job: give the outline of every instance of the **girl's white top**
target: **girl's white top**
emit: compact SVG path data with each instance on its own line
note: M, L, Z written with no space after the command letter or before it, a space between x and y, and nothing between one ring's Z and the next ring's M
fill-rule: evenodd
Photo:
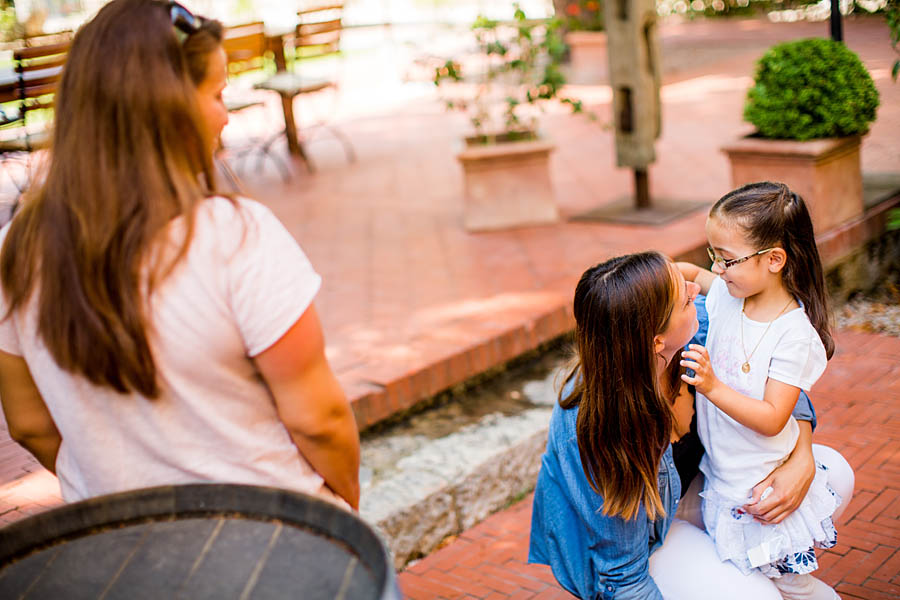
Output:
M767 379L773 379L808 391L824 371L827 361L824 346L802 307L790 311L777 318L766 331L768 323L751 320L742 313L742 300L731 296L722 278L715 278L706 300L710 326L707 342L711 363L717 377L727 386L758 401L762 401ZM792 416L781 432L774 436L764 436L740 424L720 410L701 394L697 393L696 408L698 431L706 452L700 466L710 486L721 495L732 500L739 506L750 496L753 487L767 476L788 457L794 448L799 432L797 423ZM746 360L741 341L741 326L743 326L743 347L748 354L756 348L750 360L751 370L746 374L740 369Z
M323 480L300 454L278 416L272 396L250 359L270 347L305 313L322 282L294 238L265 206L241 198L236 206L225 198L211 198L198 206L194 236L187 255L152 296L149 313L152 328L150 340L162 393L155 401L136 394L123 395L59 368L36 334L36 293L28 306L0 324L0 350L23 357L63 439L56 463L63 499L73 501L102 494L155 485L203 482L230 482L281 487L309 493L320 493ZM177 219L166 231L172 243L183 234L183 220ZM6 313L6 301L0 297L0 314ZM0 243L6 237L7 227L0 232Z

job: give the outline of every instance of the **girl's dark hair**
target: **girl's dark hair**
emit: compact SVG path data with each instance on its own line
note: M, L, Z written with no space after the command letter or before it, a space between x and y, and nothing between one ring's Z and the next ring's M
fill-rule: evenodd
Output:
M196 84L205 77L209 54L221 40L221 25L209 20L182 42L177 37L165 3L154 0L113 0L79 30L72 43L56 97L56 118L46 178L27 195L21 211L13 220L0 255L0 281L10 309L4 318L28 303L36 289L37 333L60 368L122 393L136 392L150 398L160 395L156 366L148 338L147 300L154 288L186 254L193 234L195 207L207 197L216 194L214 171L207 131L196 99ZM172 253L162 232L176 217L183 217L185 226Z
M603 514L635 519L642 504L650 519L666 514L657 483L659 462L669 442L674 420L670 402L659 386L658 357L654 350L654 337L666 329L676 298L675 283L670 262L657 252L645 252L612 259L586 270L576 288L574 306L577 360L568 377L577 379L573 391L558 402L565 410L578 406L576 429L579 452L585 474L592 488L603 497Z
M811 323L818 333L826 350L826 355L830 359L834 352L834 343L831 331L831 311L826 291L822 265L816 244L811 218L803 199L782 183L768 182L759 182L746 185L727 194L715 203L710 212L710 216L731 222L743 229L752 245L758 249L776 246L782 248L788 256L782 272L782 279L787 290L792 296L801 301Z

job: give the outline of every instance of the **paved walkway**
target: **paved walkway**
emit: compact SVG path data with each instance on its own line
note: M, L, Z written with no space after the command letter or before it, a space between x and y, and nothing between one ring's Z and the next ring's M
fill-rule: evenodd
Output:
M811 393L820 419L814 441L837 448L853 466L857 478L854 498L838 524L838 545L821 553L818 576L837 589L844 600L886 600L900 598L900 425L900 338L840 331L837 336L837 351L824 375ZM513 599L543 600L573 598L557 585L548 567L526 564L532 496L496 514L450 541L445 547L406 569L399 578L403 593L412 600ZM729 590L721 590L723 599Z
M470 235L462 228L462 173L454 157L468 124L461 114L447 114L431 92L400 80L418 74L412 67L396 74L378 66L397 60L385 51L357 64L343 98L349 102L343 127L355 144L359 160L348 167L340 146L323 135L309 145L319 171L312 177L301 172L288 186L281 183L273 169L247 178L252 191L274 209L303 246L326 281L317 302L325 326L330 360L357 409L357 418L364 426L504 361L568 329L568 308L575 282L586 267L608 256L652 247L675 256L705 244L703 210L661 228L561 221L558 225ZM662 28L663 54L668 64L662 92L664 123L655 163L650 169L651 193L658 198L712 202L730 189L730 168L719 147L750 128L741 122L742 107L756 58L774 41L822 34L827 24L772 25L761 21L679 23ZM631 192L631 171L614 168L613 133L586 119L551 111L542 121L545 132L558 144L550 166L559 206L566 219L612 201ZM882 97L877 120L862 147L864 172L900 172L900 87L890 80L891 51L887 29L880 20L847 21L846 40L872 71ZM571 94L582 96L603 122L609 118L611 97L608 86L571 86ZM387 102L386 97L400 98L379 116L363 116L361 104Z
M444 37L394 30L359 32L358 42L372 51L353 53L336 118L355 146L359 160L348 166L340 147L323 136L309 145L318 170L311 176L298 164L291 182L284 184L271 163L243 172L251 194L271 207L300 242L325 280L316 302L326 331L328 356L354 406L361 426L373 423L559 335L572 325L568 306L577 277L588 266L612 255L653 247L675 257L704 244L703 210L661 228L572 222L567 218L609 202L630 192L631 173L614 168L612 133L596 123L550 110L543 120L543 129L558 144L550 168L563 220L557 225L475 235L462 229L462 173L453 156L468 125L463 116L445 113L425 72L412 60ZM663 91L664 128L657 146L658 162L649 170L654 197L711 202L730 188L728 164L717 148L749 128L741 122L741 108L756 58L774 41L825 34L826 23L778 25L754 20L671 23L661 27L665 71ZM886 26L880 19L846 20L846 39L872 72L882 98L877 120L863 144L862 161L864 172L900 172L900 86L889 79L893 55ZM0 525L59 503L57 481L10 440L0 420ZM250 132L277 131L280 114L272 103L233 118L226 133L233 142L246 138ZM604 120L609 120L611 96L608 86L569 86ZM301 122L309 118L305 105L297 102ZM856 439L840 437L856 450Z

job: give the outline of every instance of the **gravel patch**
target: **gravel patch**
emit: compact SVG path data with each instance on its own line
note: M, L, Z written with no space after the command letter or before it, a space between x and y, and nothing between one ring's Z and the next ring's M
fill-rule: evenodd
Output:
M836 322L838 327L862 332L883 334L900 337L900 295L895 288L890 294L885 293L884 297L876 299L866 298L860 298L852 300L839 307L835 311Z

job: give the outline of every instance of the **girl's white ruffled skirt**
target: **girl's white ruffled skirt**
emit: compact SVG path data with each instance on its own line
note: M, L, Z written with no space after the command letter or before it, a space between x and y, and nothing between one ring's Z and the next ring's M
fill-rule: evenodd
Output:
M831 517L841 502L841 498L827 483L826 467L817 463L815 476L807 494L799 507L779 524L765 525L757 522L748 514L741 510L741 504L721 495L708 486L701 494L703 520L708 532L713 539L720 559L731 561L746 575L756 568L769 578L776 578L785 573L805 574L816 570L818 566L813 548L829 548L835 545L837 537Z

